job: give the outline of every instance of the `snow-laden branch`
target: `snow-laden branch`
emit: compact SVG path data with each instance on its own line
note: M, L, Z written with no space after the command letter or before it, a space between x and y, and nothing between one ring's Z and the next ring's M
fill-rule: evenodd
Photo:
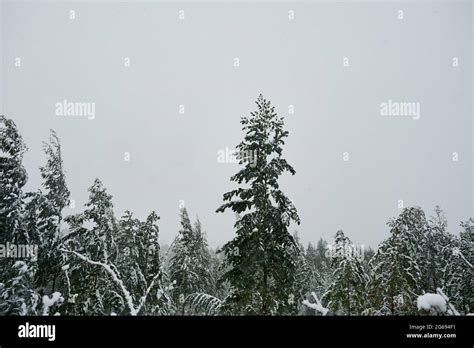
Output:
M160 272L158 272L153 278L150 284L146 290L145 294L141 297L139 305L137 309L137 313L140 311L144 304L147 298L149 293L153 287L156 280L160 275Z
M60 250L63 252L71 253L73 254L82 260L90 264L102 267L112 278L115 283L119 288L123 294L126 300L127 305L129 309L130 315L135 316L137 315L143 306L149 293L154 285L156 279L159 277L160 273L156 274L152 280L145 293L141 298L139 305L135 307L133 299L130 293L125 286L123 282L118 275L112 268L111 266L105 263L97 261L92 260L85 256L77 252L63 249Z
M92 260L85 256L74 251L64 250L66 249L61 249L61 251L71 253L73 254L82 260L92 265L96 265L101 267L109 274L120 289L125 297L131 315L133 316L137 315L138 312L133 304L133 300L130 293L126 288L122 281L118 276L114 270L107 264L100 262Z
M446 301L441 295L437 294L430 293L426 293L417 297L417 307L419 311L431 312L440 313L446 313Z
M43 304L43 315L45 316L49 315L50 308L54 306L55 305L60 305L64 300L64 299L59 292L55 292L51 295L51 299L48 295L44 295L42 300Z
M302 303L306 306L319 312L324 316L328 313L329 310L327 308L323 307L320 301L317 296L313 291L312 293L311 293L315 301L315 303L310 303L308 300L304 300Z
M436 290L439 295L445 300L453 315L458 316L460 316L460 314L450 302L449 299L440 288L437 288Z
M473 265L467 260L463 254L459 249L460 248L453 248L453 253L455 256L459 256L466 264L470 269L472 271L474 271L474 265Z
M219 313L221 309L223 302L222 300L214 296L204 293L193 293L187 296L186 300L189 300L190 306L195 310L204 310L207 315L214 315Z
M444 293L440 287L436 289L437 294L430 293L426 293L417 297L417 304L418 310L422 310L428 312L432 312L436 313L452 315L459 316L460 314L450 302L448 297ZM447 307L449 308L447 311Z

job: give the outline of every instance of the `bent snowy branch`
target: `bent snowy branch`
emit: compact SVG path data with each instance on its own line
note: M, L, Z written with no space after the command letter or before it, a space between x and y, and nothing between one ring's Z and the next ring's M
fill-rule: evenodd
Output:
M459 249L460 248L453 248L453 253L455 256L459 256L465 263L470 269L472 273L473 271L474 273L474 265L473 265L470 263Z
M304 300L302 303L309 308L314 309L314 310L320 312L324 317L328 312L329 311L327 308L323 307L320 301L317 296L313 291L312 293L311 293L315 301L315 303L312 303L307 300Z
M142 298L138 307L135 307L134 302L133 304L133 299L130 293L126 288L124 284L117 274L110 265L100 262L92 260L85 256L81 254L74 251L64 250L66 249L61 249L62 252L72 253L80 259L90 264L102 267L112 278L123 294L126 300L129 310L131 316L136 316L143 305L150 290L154 282L158 275L154 278L150 286L147 290L145 294Z
M460 314L451 303L449 300L449 299L442 290L441 288L437 288L436 290L437 292L446 302L451 311L452 314L456 316L459 316Z
M146 290L145 294L141 297L139 305L136 310L137 314L139 312L145 303L149 293L153 287L157 278L159 277L161 273L159 271L153 278L150 284Z

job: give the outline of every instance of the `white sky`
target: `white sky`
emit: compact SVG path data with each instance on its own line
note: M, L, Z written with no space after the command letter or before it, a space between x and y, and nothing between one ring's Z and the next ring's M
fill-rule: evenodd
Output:
M420 2L314 2L308 1L280 2L118 2L110 1L64 2L57 1L21 2L2 2L1 29L1 112L15 120L30 149L24 160L30 178L27 188L33 190L40 186L38 166L44 161L40 143L48 138L48 129L54 128L61 137L68 183L77 207L65 213L77 213L87 198L87 189L98 176L113 196L118 218L127 208L143 218L153 208L160 216L161 241L169 244L179 229L179 200L184 200L191 216L199 215L211 245L221 245L233 237L233 213L215 214L215 210L222 202L222 194L234 187L228 180L238 165L217 163L217 152L241 141L239 118L255 109L254 102L260 92L275 104L279 113L285 116L290 135L284 153L297 172L295 177L282 177L282 189L294 200L302 221L298 229L303 242L331 239L339 228L357 243L375 246L389 234L385 223L399 212L398 200L403 198L405 205L420 205L429 216L437 203L446 211L451 231L459 232L459 221L474 216L472 174L472 5L470 1ZM420 103L421 119L380 116L380 103L390 100ZM55 104L64 100L95 103L96 118L55 116ZM458 57L459 67L452 67L452 57ZM124 162L124 152L130 152L131 162ZM295 113L288 116L288 105L294 105ZM452 162L453 151L459 154L459 162ZM130 58L131 67L123 67L125 57ZM349 57L349 67L343 67L343 57ZM185 114L179 115L179 104L185 105ZM21 58L21 67L14 67L16 57ZM295 13L294 21L288 19L290 9ZM343 161L343 152L349 152L349 161ZM185 20L178 19L180 10L184 10ZM70 20L70 9L75 11L76 19ZM237 56L241 66L232 66ZM397 19L402 9L404 19Z

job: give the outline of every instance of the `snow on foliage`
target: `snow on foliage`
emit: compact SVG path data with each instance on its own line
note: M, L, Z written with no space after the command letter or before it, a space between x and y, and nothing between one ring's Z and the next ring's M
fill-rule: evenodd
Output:
M440 208L436 206L434 218L427 218L420 207L407 207L388 223L389 235L371 255L364 253L361 259L345 252L354 245L341 231L336 234L336 252L327 254L327 242L321 239L316 248L300 246L296 233L289 234L290 223L300 223L295 206L280 188L280 176L286 172L295 175L295 171L283 157L283 146L289 134L285 129L284 119L278 116L270 102L259 96L257 103L258 110L240 120L245 139L236 147L240 154L252 154L252 162L243 157L239 162L242 167L231 179L237 187L223 196L224 203L216 212L231 210L236 214L235 237L218 250L209 248L199 220L193 226L184 208L181 215L182 228L167 253L159 245L159 217L153 210L143 222L127 210L119 220L115 216L112 197L98 178L89 189L89 198L80 213L65 217L63 209L70 203L59 138L52 130L49 142L43 144L46 162L40 169L42 188L30 193L24 191L28 176L22 161L27 148L14 122L0 114L0 247L10 244L37 245L40 252L37 260L0 257L0 315L187 315L248 314L257 315L296 314L311 315L317 312L323 315L410 315L417 314L470 315L474 308L474 218L462 222L459 234L448 231L446 218Z
M64 298L62 297L61 293L57 292L55 292L51 295L51 299L48 295L44 295L42 300L43 302L43 315L49 315L50 308L56 305L60 305L64 302Z
M311 293L315 301L314 303L309 302L308 300L304 300L302 303L306 306L320 313L324 316L328 314L329 309L325 308L321 303L317 296L313 291L312 293Z
M197 312L203 312L207 315L214 315L219 314L222 304L222 300L214 296L202 293L195 293L188 296L188 299L191 307Z
M417 299L417 306L418 310L422 310L428 312L433 311L440 314L446 312L446 301L442 296L438 294L427 293L423 295L420 295Z

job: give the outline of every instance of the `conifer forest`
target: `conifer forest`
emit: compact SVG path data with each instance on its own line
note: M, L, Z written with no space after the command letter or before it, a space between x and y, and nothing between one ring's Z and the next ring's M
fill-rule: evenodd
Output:
M297 233L300 220L298 203L291 200L281 187L281 175L288 175L298 182L298 173L306 168L293 168L291 158L285 157L285 144L298 134L290 133L282 116L269 100L259 94L254 110L240 119L241 141L236 145L237 169L230 178L231 190L222 187L222 201L213 214L228 214L234 216L234 224L226 227L234 236L221 246L210 247L206 231L206 216L197 206L191 207L200 217L189 216L186 206L175 210L181 224L169 246L160 245L160 212L151 206L145 219L136 218L133 205L120 212L114 208L114 193L107 190L107 182L97 178L86 187L89 198L82 207L76 207L74 214L64 214L71 202L67 172L63 166L70 159L64 157L60 134L52 130L43 144L44 163L37 169L42 184L33 190L25 189L29 176L23 164L23 157L29 150L13 115L0 115L0 257L0 315L183 316L255 315L270 316L355 316L468 315L474 313L474 218L467 216L461 223L451 222L449 229L441 201L428 212L415 205L400 208L398 216L386 216L385 239L373 248L361 248L351 241L351 231L334 230L332 240L320 239L315 231L310 243L303 243Z

